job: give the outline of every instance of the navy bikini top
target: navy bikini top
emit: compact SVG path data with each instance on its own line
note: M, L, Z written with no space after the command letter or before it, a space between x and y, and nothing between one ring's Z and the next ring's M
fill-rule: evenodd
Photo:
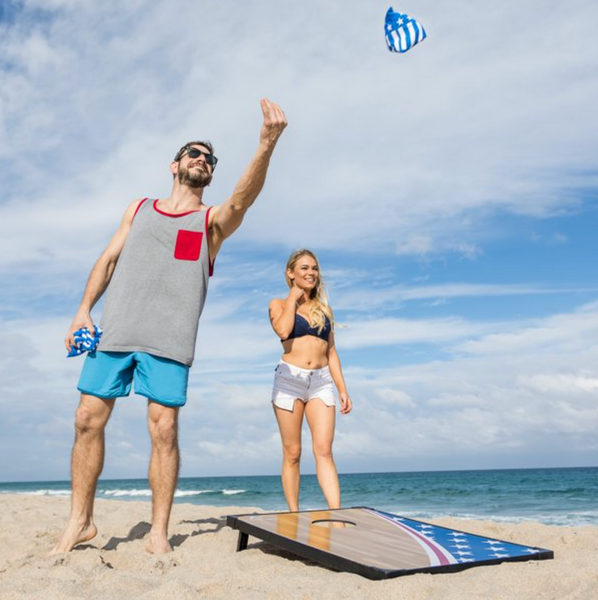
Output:
M306 318L301 315L296 313L294 327L290 334L286 340L281 340L281 342L309 335L317 337L327 342L331 330L331 323L328 317L325 318L325 325L321 332L318 332L318 328L310 326L310 325Z

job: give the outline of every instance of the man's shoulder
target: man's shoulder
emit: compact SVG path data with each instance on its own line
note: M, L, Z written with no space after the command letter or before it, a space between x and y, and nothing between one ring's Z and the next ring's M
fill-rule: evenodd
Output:
M206 206L206 210L209 211L209 223L211 224L216 214L220 211L221 207L221 205L213 205L209 206Z
M147 199L148 198L138 198L128 204L121 221L121 230L123 227L127 229L131 226L136 215L139 210Z
M137 198L128 204L126 211L126 213L130 213L133 215L138 211L142 204L149 200L146 196L145 198Z

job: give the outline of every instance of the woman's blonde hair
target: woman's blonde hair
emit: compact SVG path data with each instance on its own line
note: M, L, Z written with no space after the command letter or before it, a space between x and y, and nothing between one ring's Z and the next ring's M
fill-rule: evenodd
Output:
M316 286L310 292L310 298L311 302L308 315L310 323L318 329L318 333L321 333L325 326L326 316L330 321L333 328L333 316L332 311L329 305L324 283L320 269L318 260L314 253L306 249L301 249L292 253L287 262L285 273L285 279L289 288L293 288L293 281L289 278L288 271L293 271L299 259L305 256L309 256L315 261L318 268L318 278Z

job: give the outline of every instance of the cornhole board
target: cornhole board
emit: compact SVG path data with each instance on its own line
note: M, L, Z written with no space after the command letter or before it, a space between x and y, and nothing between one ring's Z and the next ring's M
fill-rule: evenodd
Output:
M386 579L417 573L454 572L473 567L507 562L552 559L554 555L551 550L512 543L430 524L366 507L355 507L342 509L227 516L227 526L239 531L237 551L246 549L250 535L301 557L337 570L355 573L371 579Z

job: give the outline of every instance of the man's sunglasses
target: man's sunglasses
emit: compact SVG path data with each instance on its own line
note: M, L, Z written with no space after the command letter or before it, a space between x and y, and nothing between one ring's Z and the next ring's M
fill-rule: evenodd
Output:
M214 169L218 161L217 157L211 153L202 151L194 147L186 147L181 149L175 158L175 161L179 161L185 153L192 159L198 158L199 156L203 156L207 164L211 166L213 170Z

